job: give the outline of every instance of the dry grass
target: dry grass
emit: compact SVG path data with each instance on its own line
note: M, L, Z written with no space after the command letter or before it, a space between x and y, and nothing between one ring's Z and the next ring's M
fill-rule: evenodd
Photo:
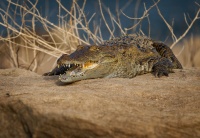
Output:
M189 37L185 39L181 42L173 49L180 61L184 67L200 67L200 40L199 36L195 36L195 38L192 34L191 37Z
M8 5L6 10L0 9L0 18L2 18L2 22L0 22L0 25L6 28L7 37L0 36L0 41L1 45L0 50L0 60L1 64L0 68L7 68L12 67L23 68L34 71L38 73L42 73L50 70L56 65L56 60L60 55L65 54L69 54L75 50L77 45L81 44L86 45L93 43L99 45L103 40L103 34L100 25L94 25L94 31L91 31L89 27L91 23L92 24L95 13L89 18L84 14L84 10L86 2L85 0L81 8L75 0L74 0L69 10L65 8L59 0L56 0L59 6L59 14L58 16L59 24L55 25L44 17L42 17L40 12L36 7L38 0L33 3L29 0L22 4L14 2L8 0ZM188 27L182 35L178 37L174 34L173 27L169 25L169 24L162 15L157 5L161 1L159 0L152 5L148 9L144 3L144 12L142 17L137 18L133 18L128 16L120 10L116 10L116 16L107 8L107 12L109 16L112 23L110 27L106 20L103 11L104 5L99 1L100 12L102 19L101 19L106 26L108 30L110 37L115 37L114 33L117 27L119 29L122 35L131 30L135 30L135 28L139 27L143 19L148 19L149 27L148 33L150 36L150 28L149 11L154 8L156 8L160 16L163 20L171 32L171 36L173 40L171 47L172 48L184 38L196 20L198 20L199 18L200 8L197 12L195 17L189 22L186 17L184 17ZM134 20L134 25L129 28L122 28L121 23L119 16L121 13L125 16L131 20ZM37 33L36 23L38 23L42 26L43 34ZM194 55L192 52L195 51L192 46L188 49L192 49L190 54ZM19 24L15 19L18 18L22 20ZM65 11L66 15L61 15L61 11ZM194 60L196 57L191 56L190 60ZM141 28L139 32L143 34ZM191 66L196 66L193 62ZM200 7L198 3L195 4ZM14 9L10 8L14 6Z
M89 44L89 40L96 41L101 41L91 32L90 32L86 25L84 25L81 21L82 16L86 16L83 13L83 8L85 7L80 8L76 2L74 1L69 12L64 6L58 1L60 8L64 10L67 14L64 16L70 16L70 20L64 20L63 16L59 15L59 20L61 23L60 25L56 25L52 23L42 16L36 7L38 0L34 4L29 0L26 1L28 2L22 5L21 4L9 1L8 5L7 10L1 9L1 17L3 21L0 24L1 25L7 28L7 37L0 37L1 43L2 43L1 50L1 55L4 62L4 67L19 67L38 72L38 67L43 66L49 62L51 65L50 69L56 63L56 59L62 54L69 54L76 49L76 46L80 44ZM81 39L79 36L79 30L78 25L82 25L80 29L88 34L92 35L93 37L89 39L85 37L85 39ZM43 28L41 29L44 31L42 35L37 34L35 26L39 22ZM21 23L18 23L15 19L16 17L21 19ZM11 5L15 7L14 12ZM81 17L75 18L77 14ZM9 11L13 11L14 15L10 15L13 14ZM85 20L85 24L89 22ZM21 13L17 13L18 10ZM26 19L28 18L31 19L31 20ZM76 13L77 10L79 13Z

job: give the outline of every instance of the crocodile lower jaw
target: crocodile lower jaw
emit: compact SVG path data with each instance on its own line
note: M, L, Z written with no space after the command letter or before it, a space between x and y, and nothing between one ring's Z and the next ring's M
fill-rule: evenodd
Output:
M61 65L69 68L66 71L66 73L59 76L59 80L66 83L71 83L76 81L81 80L85 78L85 72L92 69L96 68L99 64L96 62L87 62L83 63L72 63Z

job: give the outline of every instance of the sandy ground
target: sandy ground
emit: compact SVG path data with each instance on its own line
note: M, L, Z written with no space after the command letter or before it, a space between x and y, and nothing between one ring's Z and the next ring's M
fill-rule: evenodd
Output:
M88 137L163 137L189 137L200 137L200 69L190 68L191 69L177 70L168 77L156 78L150 74L141 75L131 79L124 78L102 79L94 79L81 81L68 85L61 83L57 80L58 76L48 77L41 76L32 72L20 69L10 69L0 70L0 115L1 119L0 126L0 137Z

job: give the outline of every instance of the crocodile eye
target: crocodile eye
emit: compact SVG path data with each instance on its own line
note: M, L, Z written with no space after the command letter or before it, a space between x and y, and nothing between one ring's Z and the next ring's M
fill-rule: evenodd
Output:
M95 51L99 50L97 46L90 46L90 50L89 48L90 51Z
M77 50L80 50L84 48L84 46L82 45L78 45L77 48Z

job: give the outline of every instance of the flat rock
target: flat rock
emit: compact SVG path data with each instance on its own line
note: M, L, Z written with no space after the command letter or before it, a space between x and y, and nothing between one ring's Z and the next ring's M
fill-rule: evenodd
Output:
M151 74L142 75L131 79L125 78L99 79L94 79L81 81L68 85L62 83L58 81L58 76L49 77L41 76L29 71L18 69L10 69L0 70L0 137L32 137L36 138L55 137L104 137L117 137L121 138L126 137L148 137L152 138L159 137L179 137L183 138L200 137L200 69L190 68L191 69L177 70L168 77L156 78Z

